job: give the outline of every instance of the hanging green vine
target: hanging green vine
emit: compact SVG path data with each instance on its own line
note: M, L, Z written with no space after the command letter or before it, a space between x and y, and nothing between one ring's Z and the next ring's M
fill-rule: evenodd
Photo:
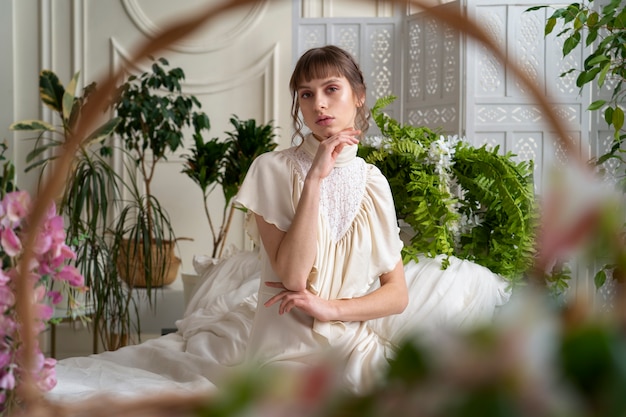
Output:
M518 282L531 265L534 253L534 233L537 217L533 185L533 161L515 162L512 154L499 154L498 149L477 148L456 137L445 137L428 128L400 124L382 111L396 97L388 96L378 100L372 110L374 120L382 133L382 137L367 138L360 146L359 153L365 160L377 166L389 180L398 217L411 228L411 236L403 254L405 262L416 259L422 254L432 257L441 254L450 255L474 261L513 282Z

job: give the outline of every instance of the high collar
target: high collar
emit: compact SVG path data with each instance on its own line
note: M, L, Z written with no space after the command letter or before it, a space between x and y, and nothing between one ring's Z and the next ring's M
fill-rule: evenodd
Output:
M354 145L344 146L341 152L338 156L335 163L335 167L342 167L347 165L355 159L357 154L358 149L358 145ZM314 158L316 154L319 147L320 143L312 134L307 134L304 138L302 145L301 145L305 152L311 156L311 158Z

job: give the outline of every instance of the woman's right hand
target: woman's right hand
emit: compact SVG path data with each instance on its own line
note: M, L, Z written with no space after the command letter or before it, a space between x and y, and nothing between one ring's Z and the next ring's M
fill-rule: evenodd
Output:
M328 176L334 167L337 158L345 146L355 145L359 143L358 136L362 131L350 128L345 129L334 135L322 140L311 166L308 175L309 178L313 178L322 179Z
M307 280L317 254L317 221L319 214L321 181L329 175L334 167L338 156L344 147L357 144L360 131L350 128L322 140L307 175L294 217L288 231L281 231L276 226L265 221L262 217L257 215L257 226L265 249L274 271L286 289L290 291L298 292L306 290Z

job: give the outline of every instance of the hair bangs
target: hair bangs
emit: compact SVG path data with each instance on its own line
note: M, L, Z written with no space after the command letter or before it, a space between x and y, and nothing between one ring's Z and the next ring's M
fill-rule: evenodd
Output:
M293 86L296 88L301 84L316 79L322 79L334 77L345 77L345 69L335 58L322 54L313 54L301 64L299 70L295 76L296 85Z

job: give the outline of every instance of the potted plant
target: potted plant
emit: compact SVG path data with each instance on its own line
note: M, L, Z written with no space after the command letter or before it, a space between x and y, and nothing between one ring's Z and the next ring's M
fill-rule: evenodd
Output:
M195 142L190 155L183 155L186 161L182 172L194 181L201 189L205 212L213 240L212 258L222 258L223 252L233 215L236 209L232 202L239 190L242 183L253 160L261 154L274 150L278 144L272 140L276 136L271 122L257 125L256 119L241 120L234 114L230 121L235 130L225 132L227 136L224 141L217 138L204 142L200 135L194 135ZM223 209L221 215L221 223L216 227L209 210L209 198L211 193L217 185L221 186L224 199Z
M66 186L57 201L57 211L67 219L66 230L66 241L74 248L76 256L74 263L85 278L85 284L89 289L85 302L91 314L94 332L105 348L111 350L120 347L119 340L125 339L134 330L139 331L140 325L134 318L133 313L135 306L129 288L119 280L113 259L114 249L111 237L112 213L119 199L120 189L123 185L109 158L113 148L105 141L110 136L119 120L105 117L103 124L89 136L83 139L74 159L71 173L66 177ZM26 120L13 123L10 128L16 131L29 131L37 134L33 150L28 154L26 171L40 169L40 176L45 175L56 159L65 149L65 143L73 135L83 107L97 87L92 83L85 87L82 95L75 94L80 74L75 74L66 88L54 72L42 69L39 79L40 100L51 110L58 121L58 125L39 120ZM67 306L71 316L73 306L71 302Z
M556 36L562 38L562 55L564 59L575 53L579 47L586 48L589 52L585 55L582 67L578 68L571 67L561 74L562 77L572 73L576 75L576 86L582 90L586 85L596 89L595 99L586 109L591 112L599 112L601 117L612 132L612 142L610 148L600 155L594 156L589 162L597 167L599 174L603 175L609 173L617 180L617 185L623 193L626 184L624 150L626 135L624 129L626 102L626 41L626 27L624 23L626 8L623 1L617 0L602 2L590 2L576 2L559 7L544 5L528 8L527 13L550 8L554 10L546 20L544 30L545 37L552 33L556 27L562 26ZM626 276L626 261L621 254L622 246L614 243L624 241L624 224L619 215L610 224L605 220L602 230L595 238L597 255L593 263L595 288L600 289L610 279L615 279L621 286ZM564 260L557 265L561 268L558 272L568 280L570 273Z
M56 361L53 357L45 357L38 339L29 347L25 330L28 324L32 325L32 336L39 337L48 325L53 325L59 319L54 316L54 307L75 293L82 293L86 290L83 277L71 262L74 252L66 243L63 218L54 210L54 203L47 212L39 229L34 229L30 223L35 205L31 195L15 186L15 168L11 160L5 159L6 143L0 143L0 208L0 236L0 257L2 261L0 285L0 308L2 356L0 363L0 416L23 414L26 397L24 387L30 382L42 393L49 391L56 385L55 369ZM26 247L30 235L35 232L35 241L39 241L38 250L31 252L27 269L23 269L24 259L29 253ZM26 305L35 311L30 323L25 323L19 309ZM31 298L20 298L20 288L25 279L32 288ZM40 359L26 367L23 359L30 351Z
M444 254L472 260L514 283L519 282L532 264L534 252L534 234L537 216L533 185L533 162L513 162L513 154L500 155L497 149L475 148L466 141L455 137L440 135L428 128L401 124L381 111L396 98L391 96L379 99L372 109L372 116L384 137L366 138L359 147L359 153L365 160L378 166L389 181L394 198L398 219L406 223L409 232L403 258L417 260L418 255L434 256Z
M207 115L199 111L201 104L195 96L182 94L181 82L186 77L182 68L174 68L167 71L163 67L170 65L166 59L160 58L152 62L151 70L138 76L132 75L119 87L111 104L112 109L120 120L115 132L120 138L128 160L127 170L128 195L116 221L114 232L116 252L115 259L121 275L130 285L146 287L149 293L151 287L158 287L168 284L175 278L181 260L175 256L174 247L177 241L168 213L153 193L151 186L157 164L167 159L167 155L176 151L183 146L186 130L190 129L194 138L201 137L202 131L209 129L210 125Z

